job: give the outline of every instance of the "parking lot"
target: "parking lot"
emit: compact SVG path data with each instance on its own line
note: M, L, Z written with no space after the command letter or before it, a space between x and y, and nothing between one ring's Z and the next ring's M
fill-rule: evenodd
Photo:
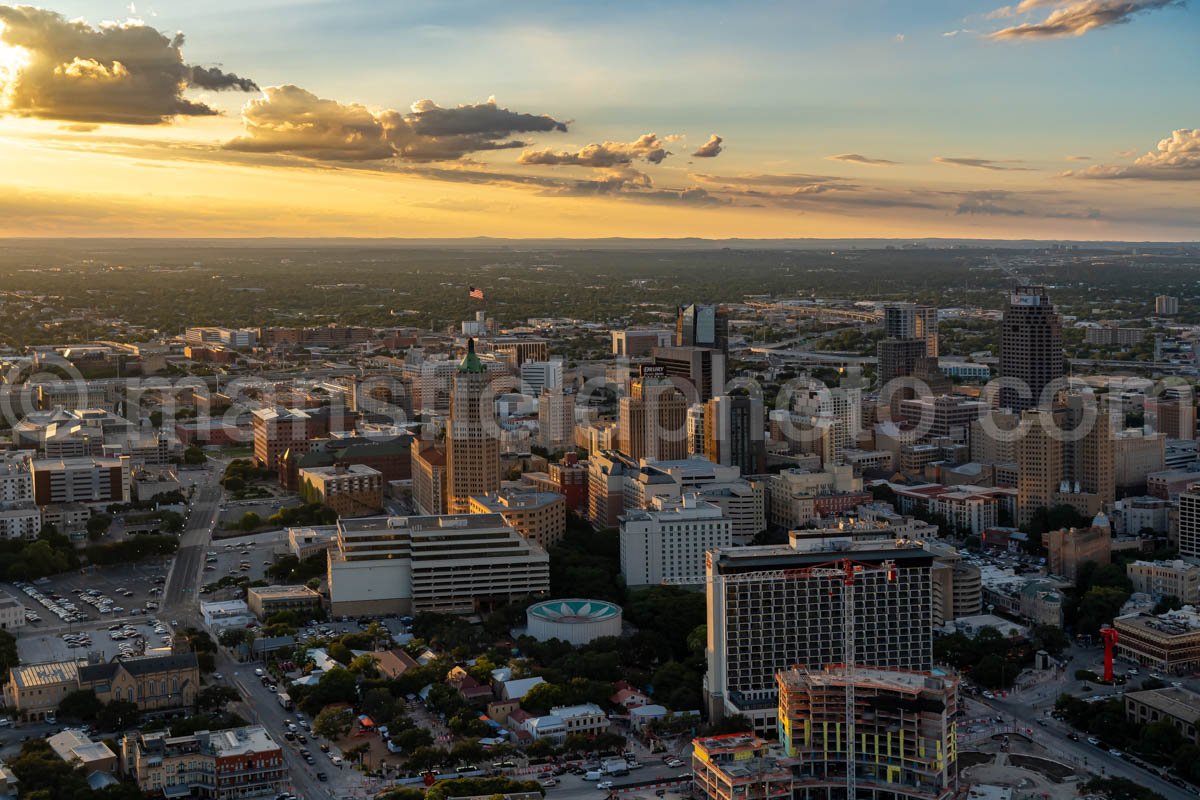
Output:
M285 534L281 530L257 535L212 541L206 550L201 585L214 583L227 576L244 576L252 580L265 579L265 570L280 556L288 552ZM229 591L225 589L225 593L212 594L205 592L205 599L223 599Z
M92 653L98 653L105 663L121 655L130 656L169 652L171 638L170 620L157 619L161 624L156 631L154 621L145 617L121 617L79 624L59 633L45 633L21 636L18 640L18 652L22 663L60 661L86 657ZM111 626L120 626L121 630L109 631Z

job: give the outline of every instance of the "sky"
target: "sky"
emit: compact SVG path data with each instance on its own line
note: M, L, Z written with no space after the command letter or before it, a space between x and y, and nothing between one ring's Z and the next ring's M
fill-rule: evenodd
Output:
M576 2L281 0L62 1L40 7L0 2L0 236L730 237L757 238L825 237L1200 240L1200 15L1191 0L928 0Z

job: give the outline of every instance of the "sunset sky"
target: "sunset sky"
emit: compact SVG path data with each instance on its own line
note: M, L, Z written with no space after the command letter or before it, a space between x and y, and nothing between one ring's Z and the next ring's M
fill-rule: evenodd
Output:
M922 0L918 2L677 2L242 0L126 2L66 0L45 7L0 5L0 236L156 236L969 237L1200 240L1200 5L1171 0Z

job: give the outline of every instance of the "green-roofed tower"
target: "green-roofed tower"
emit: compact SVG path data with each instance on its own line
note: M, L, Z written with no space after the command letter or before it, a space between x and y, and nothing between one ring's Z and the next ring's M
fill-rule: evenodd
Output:
M482 362L476 354L474 338L469 338L467 344L468 349L466 355L459 365L458 370L460 372L481 374L485 372L485 368Z

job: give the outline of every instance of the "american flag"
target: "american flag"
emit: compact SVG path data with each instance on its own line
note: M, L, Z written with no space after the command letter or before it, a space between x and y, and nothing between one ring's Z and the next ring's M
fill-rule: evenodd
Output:
M469 296L474 299L480 300L484 300L484 294L483 290L472 286L473 287L469 287Z

